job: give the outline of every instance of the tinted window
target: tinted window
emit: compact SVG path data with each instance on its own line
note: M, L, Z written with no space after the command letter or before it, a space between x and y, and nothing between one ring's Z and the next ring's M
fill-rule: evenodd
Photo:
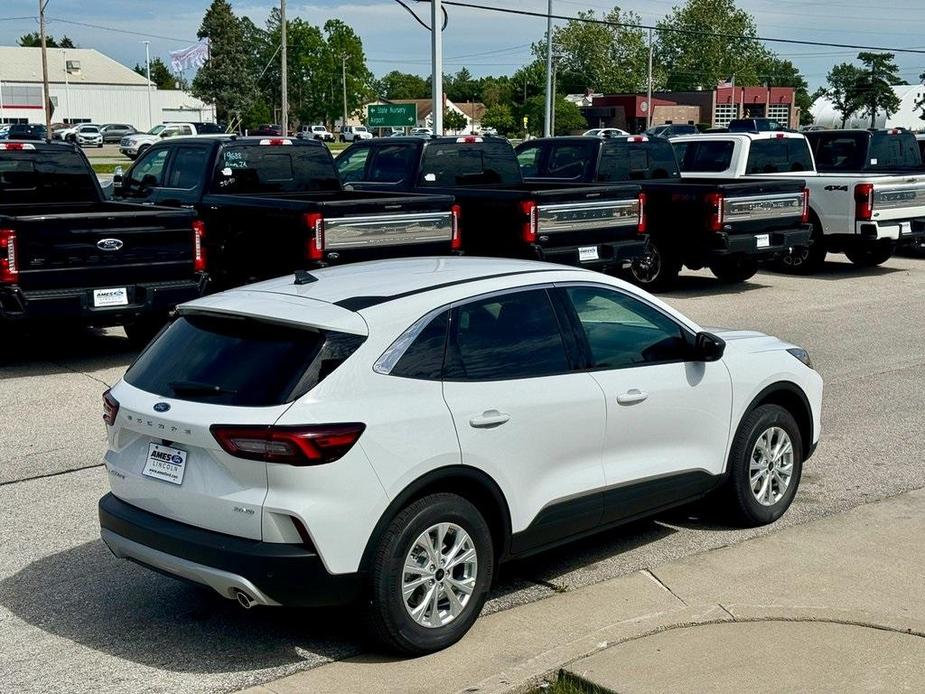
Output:
M576 311L589 345L593 368L608 369L624 368L652 363L684 360L688 348L681 327L672 320L654 308L633 298L615 291L591 287L573 287L567 289L567 293Z
M444 312L429 322L406 350L390 373L394 376L431 380L438 380L442 377L448 321L448 312Z
M207 162L208 150L203 147L181 147L177 149L172 163L168 181L166 187L170 188L191 189L199 185L203 177Z
M0 204L81 202L96 201L98 197L92 176L80 154L65 150L57 152L21 151L7 151L0 153Z
M370 151L370 147L362 147L345 152L336 158L335 163L342 180L345 182L359 181L364 180L366 163L368 159Z
M791 170L788 153L788 147L785 139L771 139L769 140L756 140L751 142L746 169L746 174L754 174L786 172Z
M517 156L518 162L523 177L535 177L539 175L539 160L542 149L537 145L529 145L517 150Z
M530 290L483 299L466 304L454 310L451 325L447 364L444 378L459 380L497 380L547 376L568 371L569 367L555 313L545 290Z
M340 183L327 150L321 147L292 145L227 145L219 155L214 180L214 189L224 193L247 194L285 193L340 189Z
M516 157L510 145L505 143L482 142L484 143L435 143L426 147L423 156L420 184L426 186L455 186L504 184L515 185L523 182Z
M370 181L392 183L399 182L409 177L413 168L413 161L418 151L411 147L396 145L388 145L376 149L374 159L367 178Z
M605 143L602 150L597 180L601 182L612 182L632 180L678 178L680 174L672 145L667 140L655 138L645 142L631 143L625 140L618 140Z
M866 168L873 170L919 169L922 163L917 143L913 134L908 132L894 133L876 132L871 134L869 157Z
M861 133L811 133L807 136L812 144L815 156L817 170L822 171L857 171L862 170L866 147L866 135Z
M163 185L165 164L169 155L169 151L166 147L148 152L136 161L129 171L127 179L129 186L159 187Z
M730 167L734 148L734 141L683 141L674 144L681 172L721 172L726 170Z
M570 143L552 144L547 160L545 173L547 177L576 179L582 179L589 176L595 160L598 143L592 142L587 145Z
M208 403L241 406L269 406L289 402L307 392L354 352L364 339L358 336L289 327L248 319L202 316L186 316L178 319L144 352L126 373L125 380L140 389L163 396Z

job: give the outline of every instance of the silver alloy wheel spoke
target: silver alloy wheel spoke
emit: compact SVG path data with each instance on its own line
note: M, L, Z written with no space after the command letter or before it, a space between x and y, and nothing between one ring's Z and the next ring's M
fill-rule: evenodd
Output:
M780 427L772 426L761 433L754 443L749 462L749 483L754 498L763 506L772 506L781 500L789 488L793 475L794 458L793 445L788 433Z
M403 567L401 586L402 599L409 614L414 621L424 627L433 628L443 627L464 612L475 590L478 568L478 556L473 540L463 528L453 523L443 522L432 526L418 536L407 553Z

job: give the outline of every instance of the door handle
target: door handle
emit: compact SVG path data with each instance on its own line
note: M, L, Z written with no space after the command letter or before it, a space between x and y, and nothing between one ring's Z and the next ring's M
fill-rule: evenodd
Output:
M469 421L471 427L478 428L493 428L502 425L510 420L510 415L499 411L495 409L491 409L484 411L481 415L473 416Z
M642 402L648 398L648 393L635 388L633 388L617 396L617 402L622 405L628 405Z

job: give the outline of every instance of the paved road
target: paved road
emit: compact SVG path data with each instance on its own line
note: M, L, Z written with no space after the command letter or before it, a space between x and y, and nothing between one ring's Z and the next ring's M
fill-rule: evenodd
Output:
M104 443L99 396L105 385L116 380L133 357L119 331L53 333L20 340L5 334L0 351L0 509L3 515L0 542L0 691L147 692L208 692L233 690L360 651L355 635L359 615L337 611L242 611L234 604L112 558L98 539L94 504L107 488L99 459ZM757 328L807 347L827 381L822 445L806 471L795 506L775 528L741 532L681 513L635 524L505 568L487 609L493 611L723 545L925 485L925 467L919 462L925 446L925 321L925 260L897 258L878 269L859 271L836 255L819 277L799 278L763 273L739 288L720 288L708 273L685 273L680 289L665 298L703 324Z

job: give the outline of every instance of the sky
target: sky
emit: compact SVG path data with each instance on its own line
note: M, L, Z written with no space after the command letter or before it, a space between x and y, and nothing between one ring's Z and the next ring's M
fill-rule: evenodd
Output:
M57 38L66 33L81 47L96 49L129 66L144 62L144 40L150 40L152 55L168 59L168 52L194 43L201 19L210 0L49 0L47 32ZM920 0L880 0L873 14L869 0L738 0L738 6L751 12L758 22L759 36L925 50L925 3ZM370 68L377 77L393 69L427 75L430 69L430 35L395 0L316 0L310 3L287 0L287 14L320 25L330 18L339 18L352 26L362 39ZM545 19L512 16L466 8L448 7L449 21L444 37L444 71L451 74L466 66L474 75L509 74L530 59L529 45L544 36ZM782 57L792 60L803 72L812 89L822 84L831 65L855 58L857 50L768 43ZM20 35L38 30L36 0L1 0L0 5L0 45L15 45ZM637 12L644 24L654 24L677 4L679 0L626 0L620 8ZM275 2L262 0L231 0L236 13L262 25ZM553 14L572 15L587 8L603 12L612 5L603 0L553 0ZM896 54L903 79L914 83L925 69L925 54ZM476 3L545 12L547 0L472 0ZM427 20L429 3L406 0Z

